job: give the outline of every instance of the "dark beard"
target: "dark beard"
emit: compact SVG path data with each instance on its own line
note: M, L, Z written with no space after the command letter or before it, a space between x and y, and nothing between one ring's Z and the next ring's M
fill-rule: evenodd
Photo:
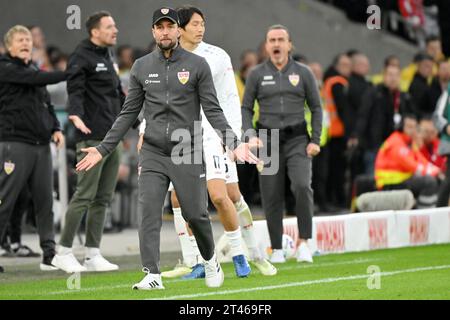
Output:
M163 46L161 42L156 44L158 45L157 46L163 51L169 51L176 47L177 43L176 40L175 42L171 42L171 44L166 46Z

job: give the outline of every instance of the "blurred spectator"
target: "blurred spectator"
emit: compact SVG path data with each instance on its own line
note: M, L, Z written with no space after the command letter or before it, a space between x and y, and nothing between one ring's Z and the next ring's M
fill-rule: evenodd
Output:
M435 106L430 104L429 91L430 93L430 81L432 76L433 64L433 58L429 55L425 53L420 53L414 58L417 63L417 71L409 88L409 92L411 96L415 109L416 116L421 117L429 115L433 113Z
M435 108L440 97L447 89L448 85L450 82L450 61L442 61L439 65L438 75L433 78L430 89L429 94L429 101L430 99L429 105Z
M127 94L128 90L130 71L135 59L134 58L134 52L132 47L128 45L123 45L118 47L117 51L117 55L119 71L119 77L121 81L124 92Z
M401 69L401 64L399 58L395 55L389 55L384 59L383 70L378 74L372 75L371 80L372 84L377 85L383 83L384 75L384 71L387 67L391 65L396 66ZM407 82L402 79L400 81L400 89L403 93L408 91L410 82Z
M119 70L119 74L121 74L125 72L129 72L134 62L134 54L133 49L131 46L127 45L123 45L118 47L117 51L117 55Z
M333 161L329 161L329 166L327 192L330 202L339 207L343 208L347 207L345 189L344 185L345 181L346 162L345 153L347 146L345 126L349 106L348 97L348 78L350 77L352 65L349 57L345 54L338 54L335 58L325 74L323 93L325 101L325 107L330 118L329 134L330 138L329 143L329 151L333 156Z
M436 166L441 169L442 172L445 172L446 168L446 164L447 158L439 154L438 149L440 141L437 130L435 126L431 117L425 117L420 120L419 125L419 134L420 138L419 141L419 145L420 151L425 158Z
M312 187L314 191L314 201L317 206L319 212L331 212L335 210L329 206L327 200L327 194L326 185L327 187L329 153L327 144L328 140L329 119L326 110L323 109L322 133L320 142L321 152L313 158L313 162L312 166L313 170L312 181ZM309 66L317 82L321 95L323 94L322 87L323 89L323 70L321 64L317 62L311 62ZM308 130L310 130L309 124L311 120L311 114L308 108L306 108L305 117L308 122ZM324 107L323 102L321 107ZM321 97L323 101L323 96L321 96Z
M435 67L440 62L444 61L445 57L442 50L442 45L441 38L433 35L433 36L428 37L426 41L426 53L430 55L433 59L435 63ZM437 70L433 68L433 73L436 74Z
M256 204L260 202L258 175L257 170L255 166L247 163L237 165L239 181L239 187L242 194L248 203ZM254 66L258 64L258 55L256 51L247 49L248 50L243 51L240 57L240 66L235 76L239 97L242 105L243 94L244 95L246 79L249 72ZM253 121L254 126L259 116L259 107L257 102L255 102L254 110L255 114Z
M402 118L405 114L414 112L413 106L409 94L400 92L400 70L398 66L394 65L388 65L384 71L384 78L383 83L368 90L363 97L357 119L357 133L358 143L364 150L364 161L365 173L373 176L376 153L381 145L393 131L400 128Z
M51 70L51 65L47 53L45 36L41 28L38 26L33 25L28 27L32 35L33 46L32 59L37 65L41 70L47 71Z
M239 96L242 103L243 96L245 89L245 82L248 74L251 68L258 64L258 55L256 51L247 49L243 52L240 57L240 66L235 76L239 95Z
M450 100L449 102L450 85L448 85L447 90L444 91L437 104L436 110L433 116L433 120L435 125L437 129L441 134L441 138L438 151L441 156L447 156L447 168L445 176L445 179L441 185L439 191L438 206L441 207L449 206L450 184L450 127L449 123L450 117Z
M64 110L68 99L66 81L47 86L47 90L49 91L51 98L57 110ZM64 53L57 47L49 46L47 50L48 55L50 64L50 69L56 71L65 71L67 68L68 56Z
M5 55L6 53L6 49L1 41L0 42L0 56Z
M438 8L438 21L440 29L440 33L442 41L442 45L443 53L446 57L450 57L450 18L449 20L450 14L450 1L446 0L424 0L425 4L430 5L436 5Z
M406 82L409 89L409 86L413 80L414 76L417 72L418 64L420 58L425 54L431 56L434 63L432 69L432 76L437 75L438 69L438 63L446 59L444 58L442 51L442 47L440 38L435 36L431 36L427 38L426 43L425 52L420 52L414 56L413 61L406 67L402 71L402 81Z
M296 53L292 55L292 59L300 63L307 64L308 62L308 60L306 56L302 54L298 53Z
M423 0L398 0L399 11L408 23L415 28L423 28L425 24L425 17L423 7Z
M383 190L407 189L412 191L417 203L417 208L435 207L437 201L438 183L437 177L440 172L440 169L424 158L414 141L417 139L417 121L415 115L405 115L403 121L402 129L391 134L381 147L376 157L375 170L375 176L377 188Z
M346 133L348 137L354 136L356 128L354 119L357 117L358 111L361 106L361 100L364 93L367 89L371 87L371 83L368 81L366 79L370 71L370 64L369 60L367 56L361 53L358 53L353 55L351 59L352 63L352 71L351 75L349 79L348 98L349 105L347 117L350 121L347 121L346 126Z
M263 40L258 47L258 63L261 63L268 59L269 56L267 51L266 50L265 44L265 40Z
M356 53L352 55L352 73L349 80L349 89L348 91L349 105L347 117L348 120L345 127L348 140L347 144L349 149L349 153L350 181L350 188L353 184L353 182L357 175L364 173L364 166L363 149L358 144L356 129L356 123L353 119L357 119L358 113L361 107L363 94L371 87L371 83L366 79L370 71L370 63L368 57L361 53Z

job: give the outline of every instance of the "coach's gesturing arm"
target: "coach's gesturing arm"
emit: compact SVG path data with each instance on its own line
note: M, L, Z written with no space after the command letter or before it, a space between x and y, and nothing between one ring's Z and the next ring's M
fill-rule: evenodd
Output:
M134 124L142 108L145 95L145 93L138 78L139 60L134 63L130 73L130 81L128 94L121 112L103 140L97 147L86 148L80 150L89 154L79 162L76 167L77 171L88 170L94 166L105 156L111 152L115 148L125 135L130 127Z

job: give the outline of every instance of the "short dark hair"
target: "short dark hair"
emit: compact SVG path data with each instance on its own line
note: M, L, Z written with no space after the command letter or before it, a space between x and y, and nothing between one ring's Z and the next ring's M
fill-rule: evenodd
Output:
M419 52L414 56L413 60L415 63L419 63L426 60L433 61L434 61L433 57L428 54L425 52Z
M392 60L399 60L398 56L391 54L392 55L388 55L384 60L384 68L385 68L392 64Z
M111 17L111 15L109 12L105 11L98 11L100 12L96 12L90 16L88 18L86 21L86 28L89 35L90 37L92 34L92 30L98 28L100 23L100 20L104 17Z
M196 13L201 16L204 21L206 22L205 16L202 11L198 8L193 6L187 5L179 7L176 10L178 14L179 20L179 27L183 29L185 29L186 25L189 24L190 20L191 20L193 15Z

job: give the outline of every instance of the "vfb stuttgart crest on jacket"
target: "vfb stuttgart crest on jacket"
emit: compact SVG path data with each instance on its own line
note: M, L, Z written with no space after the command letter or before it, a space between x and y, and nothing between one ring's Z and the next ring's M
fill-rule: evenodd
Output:
M289 74L289 79L290 83L294 86L297 86L299 82L300 78L301 77L297 74L291 74L290 76Z
M183 70L182 72L178 72L178 78L181 84L183 84L183 85L187 83L189 79L190 74L189 71L185 71Z

